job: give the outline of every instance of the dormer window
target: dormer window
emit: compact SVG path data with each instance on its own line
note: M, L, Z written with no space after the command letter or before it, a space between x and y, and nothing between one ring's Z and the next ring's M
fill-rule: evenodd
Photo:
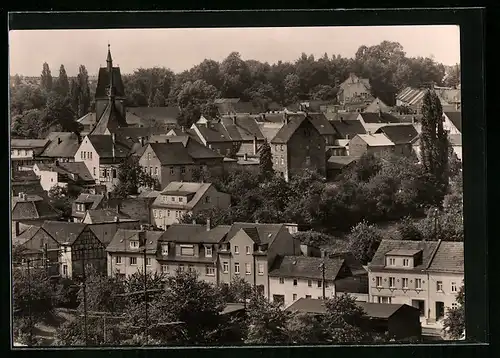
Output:
M139 242L137 241L130 241L130 247L134 249L138 248L139 246Z
M212 247L205 247L205 256L208 257L212 257Z
M162 255L168 255L169 253L169 245L167 244L163 244L162 247Z
M147 155L147 159L150 160L151 160L151 153L148 153Z
M395 258L389 258L389 266L394 266L396 265Z
M405 267L409 267L409 259L405 258L404 260L403 258L403 266Z

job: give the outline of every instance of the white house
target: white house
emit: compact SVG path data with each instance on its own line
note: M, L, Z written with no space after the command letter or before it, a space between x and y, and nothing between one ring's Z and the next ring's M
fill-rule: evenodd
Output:
M95 181L84 162L62 162L57 161L52 164L47 164L37 163L33 166L33 170L40 180L41 186L47 192L55 186L66 187L73 185L89 188L95 185Z

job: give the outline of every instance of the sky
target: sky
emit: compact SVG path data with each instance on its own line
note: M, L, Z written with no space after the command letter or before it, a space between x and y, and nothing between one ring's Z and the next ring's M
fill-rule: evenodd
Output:
M137 69L157 66L169 68L177 73L192 67L206 58L221 61L232 51L238 51L244 60L252 59L272 63L279 61L294 61L299 58L302 52L319 57L326 53L330 56L334 54L353 58L359 47L376 45L385 40L399 42L403 47L408 57L431 56L438 62L448 65L453 65L460 62L459 26L438 26L337 27L250 28L148 29L64 30L18 30L9 32L9 62L11 75L40 76L43 62L48 62L53 74L57 75L59 67L63 63L69 76L77 75L79 64L85 65L90 75L97 75L98 67L106 65L107 45L110 43L114 64L120 66L122 74L130 73Z

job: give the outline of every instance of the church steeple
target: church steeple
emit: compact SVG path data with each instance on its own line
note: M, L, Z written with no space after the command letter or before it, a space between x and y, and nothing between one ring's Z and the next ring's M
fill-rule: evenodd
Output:
M109 73L113 72L112 71L113 66L112 62L112 58L110 50L110 45L108 42L108 48L107 61L106 59L107 64L107 68Z

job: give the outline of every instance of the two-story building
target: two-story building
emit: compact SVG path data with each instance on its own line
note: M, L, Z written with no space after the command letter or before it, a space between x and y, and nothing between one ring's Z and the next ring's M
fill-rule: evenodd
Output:
M337 94L338 103L345 104L350 102L360 97L362 98L366 98L371 96L371 87L369 79L361 78L357 76L352 72L345 81L340 84Z
M153 218L155 226L164 229L175 223L179 223L184 215L196 213L204 209L215 208L226 209L229 207L231 198L229 194L219 192L212 183L177 182L170 182L167 186L157 197L152 204Z
M220 283L230 284L233 278L239 277L245 280L258 289L265 297L269 298L270 292L268 272L279 255L300 255L301 251L300 245L300 241L292 236L285 224L238 223L233 223L222 241L220 241L218 269L220 273Z
M388 152L394 152L395 144L383 133L378 133L374 134L370 132L366 134L359 134L357 135L349 141L349 155L359 157L366 153L371 154L382 154Z
M74 222L82 222L86 214L87 210L94 209L92 210L103 208L104 204L104 199L105 199L104 195L100 194L93 194L82 193L78 197L72 204L72 218Z
M287 180L296 172L306 169L315 170L324 175L326 174L326 158L325 149L326 145L325 140L307 116L296 116L286 119L287 123L281 127L271 141L271 150L273 157L273 169Z
M78 134L70 132L50 132L46 138L48 142L47 146L37 155L37 161L40 161L44 163L54 163L57 161L61 163L75 161L75 155L82 141L82 137Z
M441 332L442 326L442 320L446 314L446 309L456 305L456 296L463 283L463 267L464 259L462 242L422 241L394 240L383 240L368 267L369 273L369 294L371 302L388 303L404 303L420 309L422 326Z
M39 177L42 188L46 191L50 191L52 188L57 186L69 189L74 188L78 188L90 190L95 186L95 181L84 162L61 162L57 161L52 164L40 164L38 163L33 166L33 172Z
M48 140L44 139L10 139L11 153L11 161L12 167L16 170L30 170L37 161L37 155L48 145Z
M138 162L144 169L148 173L159 182L161 187L164 188L171 182L176 181L192 181L193 173L200 168L189 154L187 149L181 142L174 142L170 143L168 139L163 143L148 143Z

